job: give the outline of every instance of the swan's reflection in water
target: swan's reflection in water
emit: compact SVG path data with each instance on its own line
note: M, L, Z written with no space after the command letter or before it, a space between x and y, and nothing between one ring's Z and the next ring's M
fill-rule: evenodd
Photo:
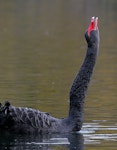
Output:
M85 146L85 147L90 145L95 146L95 144L98 150L98 146L104 145L103 144L104 141L105 148L113 144L114 148L115 147L117 146L117 124L116 124L112 126L105 126L98 123L86 123L88 124L84 124L83 128L80 132L76 133L62 134L53 134L35 135L13 135L6 133L2 133L4 132L0 131L0 150L17 150L21 149L30 150L55 150L53 149L62 150L84 150L84 144Z
M38 135L14 135L2 133L0 136L0 150L5 150L3 149L12 150L22 149L29 150L45 150L49 150L54 149L52 148L59 145L65 148L64 149L74 150L83 150L84 145L84 141L83 136L81 133L63 134L40 135L36 136Z

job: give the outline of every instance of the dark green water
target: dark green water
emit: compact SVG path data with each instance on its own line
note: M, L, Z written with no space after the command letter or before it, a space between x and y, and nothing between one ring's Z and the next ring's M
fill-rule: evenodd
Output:
M52 0L48 1L42 0L12 0L0 1L0 95L1 103L9 99L14 106L30 107L46 111L57 117L63 117L67 115L69 102L69 90L73 80L84 58L86 50L86 43L84 37L84 33L92 16L99 16L99 26L101 39L99 56L98 57L97 63L91 83L87 94L85 106L85 119L83 128L80 135L79 134L73 135L54 135L42 137L10 137L10 135L5 135L0 138L1 149L7 148L12 149L42 149L40 150L51 149L63 150L71 149L83 149L83 146L86 150L97 149L109 150L116 149L117 145L117 86L117 28L117 0Z

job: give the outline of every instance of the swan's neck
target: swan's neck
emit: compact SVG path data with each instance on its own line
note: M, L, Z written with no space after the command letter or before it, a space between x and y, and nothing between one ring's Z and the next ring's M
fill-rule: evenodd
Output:
M87 53L83 63L78 74L77 75L74 81L70 91L70 101L69 118L71 118L72 119L75 124L76 122L75 128L81 128L83 122L84 110L84 102L85 96L88 86L88 85L90 81L90 79L92 75L96 60L97 54L97 52L98 48L88 48L87 51ZM73 129L76 130L78 129Z

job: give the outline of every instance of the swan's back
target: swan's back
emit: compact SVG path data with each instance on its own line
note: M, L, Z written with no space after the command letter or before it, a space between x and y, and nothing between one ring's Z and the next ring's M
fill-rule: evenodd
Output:
M14 130L13 131L22 133L35 132L41 132L39 133L46 131L44 132L49 132L50 130L57 130L58 126L58 120L60 119L57 119L51 116L47 113L43 112L41 112L38 110L33 109L29 108L15 107L13 105L12 107L8 101L5 105L0 107L0 127L6 130L7 129L11 130L10 131ZM54 129L53 128L54 126Z

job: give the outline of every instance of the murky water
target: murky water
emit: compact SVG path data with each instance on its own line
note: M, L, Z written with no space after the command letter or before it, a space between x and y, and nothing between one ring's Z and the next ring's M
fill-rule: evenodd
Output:
M69 90L74 77L82 62L86 51L86 43L84 37L84 32L88 25L91 16L99 16L99 24L101 39L100 50L94 74L87 94L85 106L85 119L83 128L80 133L63 135L45 135L36 137L32 136L27 137L23 136L3 135L0 132L0 149L39 149L43 150L48 149L69 150L77 149L81 150L86 149L86 150L97 149L116 149L117 145L117 104L116 100L117 94L117 77L116 79L117 71L117 36L116 38L117 32L117 1L115 0L69 0L53 0L49 1L39 0L30 0L26 1L20 0L13 1L1 1L0 4L0 95L1 103L9 99L14 106L32 107L44 111L46 111L57 117L63 117L67 115L69 102Z

